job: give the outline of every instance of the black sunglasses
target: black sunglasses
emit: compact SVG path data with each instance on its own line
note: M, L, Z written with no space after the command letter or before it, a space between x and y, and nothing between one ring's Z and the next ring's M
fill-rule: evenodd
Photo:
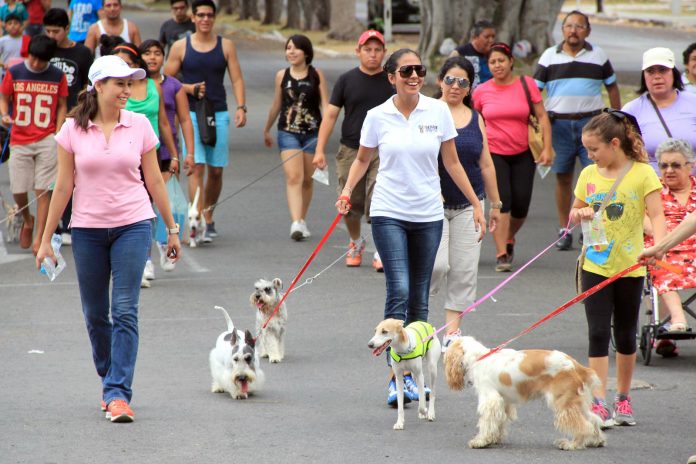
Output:
M676 162L666 163L667 162L663 163L659 163L658 165L661 170L665 170L669 168L673 169L674 170L679 170L683 167L689 163L684 163L684 164Z
M615 221L621 218L623 214L624 210L624 204L619 202L620 203L613 203L608 205L605 210L607 217L610 221ZM601 203L593 203L592 207L595 212L598 212L601 206Z
M443 81L446 85L451 86L456 82L460 88L464 89L469 87L470 85L470 81L466 78L459 78L452 76L445 76L443 80Z
M415 71L418 77L424 77L427 71L425 65L419 64L421 65L406 65L399 68L398 71L399 75L403 78L407 78L411 77L414 71Z

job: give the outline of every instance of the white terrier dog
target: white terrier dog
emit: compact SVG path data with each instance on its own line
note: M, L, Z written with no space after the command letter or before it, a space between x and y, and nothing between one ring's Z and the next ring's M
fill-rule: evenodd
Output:
M244 332L236 329L226 310L219 306L215 306L224 313L227 324L227 330L218 336L215 348L211 350L209 358L212 380L212 393L219 393L228 392L234 399L247 399L249 394L259 390L262 386L264 381L264 375L260 367L259 359L255 349L255 342L251 334L248 330Z
M2 204L5 215L5 222L7 234L6 240L9 242L14 242L18 241L24 221L22 215L18 213L19 208L17 204L11 205L2 198Z
M387 347L391 347L392 367L395 377L398 410L397 421L393 426L393 430L404 430L404 399L403 380L404 372L410 371L417 384L419 397L418 415L420 419L435 420L435 386L437 375L437 364L441 354L441 346L438 338L434 336L426 341L427 337L433 334L432 326L424 322L415 322L404 328L403 321L395 319L386 319L378 324L374 335L368 343L368 347L373 349L373 355L379 356ZM427 410L424 381L423 364L424 358L428 366L430 386L431 390Z
M188 212L188 217L190 234L189 245L192 248L197 247L202 240L202 236L204 232L204 221L202 220L202 216L198 209L198 207L200 196L200 186L196 190L193 201L189 203Z
M284 302L264 330L263 325L271 315L284 294L280 291L282 287L282 280L276 277L272 282L261 278L254 283L255 289L250 296L250 302L253 307L257 308L256 319L256 331L258 338L260 355L262 358L267 357L270 363L278 363L283 360L285 352L285 333L287 322L287 310Z
M483 448L503 442L506 432L506 425L517 419L516 406L539 397L545 399L548 406L555 414L554 425L558 431L572 436L572 440L560 439L555 442L559 449L571 450L604 446L605 438L600 429L602 420L591 411L593 389L599 386L600 382L594 370L585 367L566 354L558 351L503 349L479 361L480 357L490 350L471 337L460 337L451 344L446 352L444 360L447 384L454 390L462 390L467 382L471 382L478 393L478 434L468 443L470 448Z

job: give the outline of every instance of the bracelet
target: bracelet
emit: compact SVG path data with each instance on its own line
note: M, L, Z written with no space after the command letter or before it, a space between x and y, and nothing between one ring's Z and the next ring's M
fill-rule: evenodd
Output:
M172 157L171 159L170 157L171 161L174 161L179 162L179 158Z
M194 154L192 153L190 153L186 155L187 159L189 157L194 157Z
M353 189L351 187L346 186L342 189L344 190L348 190L350 195L351 193L352 195Z

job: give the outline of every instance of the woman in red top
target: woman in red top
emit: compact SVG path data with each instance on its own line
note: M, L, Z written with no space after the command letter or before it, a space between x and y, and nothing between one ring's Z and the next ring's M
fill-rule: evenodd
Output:
M689 142L677 139L667 139L658 146L655 154L662 177L663 188L661 192L661 196L668 232L674 230L688 215L696 213L696 176L690 174L694 164L694 152ZM680 267L685 271L681 274L676 274L659 267L650 267L653 286L658 290L662 303L660 309L665 308L670 316L670 324L666 326L667 331L674 333L689 331L678 290L696 287L696 235L692 235L684 241L670 250L666 255L667 261ZM661 339L656 348L656 352L666 357L677 356L676 344L670 339ZM652 246L654 240L646 228L646 248Z
M499 193L503 204L499 224L493 233L496 249L496 272L510 272L514 251L515 236L525 221L531 200L535 166L535 161L529 149L527 121L529 116L529 108L525 92L519 77L512 74L514 62L510 47L504 43L497 43L492 46L488 56L488 65L493 75L492 79L476 87L473 95L474 107L484 117L489 145L495 168ZM551 126L542 102L541 95L532 78L525 76L525 81L530 92L535 114L539 120L542 128L545 146L538 163L550 166L552 159L551 136Z

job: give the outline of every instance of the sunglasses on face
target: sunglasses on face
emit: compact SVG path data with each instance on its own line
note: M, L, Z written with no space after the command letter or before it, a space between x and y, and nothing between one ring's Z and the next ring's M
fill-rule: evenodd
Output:
M459 78L452 76L445 76L443 80L443 81L446 85L451 86L456 82L460 88L464 89L469 87L470 85L470 81L466 78Z
M587 29L587 26L585 25L573 24L565 24L567 25L563 25L563 29L568 30L576 30L583 31Z
M399 68L398 71L399 75L403 78L407 78L411 77L414 71L415 71L418 77L424 77L427 71L425 66L421 64L422 65L406 65Z
M673 170L678 170L682 169L685 165L687 163L681 164L683 163L673 162L669 163L663 162L665 163L659 163L658 165L661 170L668 170L666 169L671 168Z

